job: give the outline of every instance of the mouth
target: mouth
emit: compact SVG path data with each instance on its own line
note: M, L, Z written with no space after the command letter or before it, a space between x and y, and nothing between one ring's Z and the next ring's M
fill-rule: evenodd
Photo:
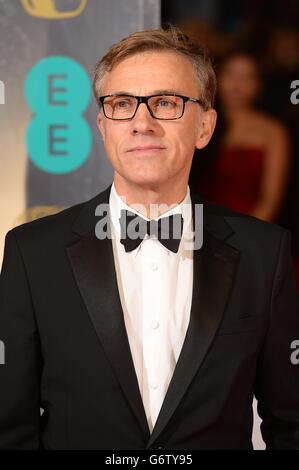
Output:
M140 146L142 145L138 146L136 146L131 148L127 150L127 153L134 154L138 155L139 154L143 154L141 155L148 154L155 154L165 149L166 148L162 146L152 145Z

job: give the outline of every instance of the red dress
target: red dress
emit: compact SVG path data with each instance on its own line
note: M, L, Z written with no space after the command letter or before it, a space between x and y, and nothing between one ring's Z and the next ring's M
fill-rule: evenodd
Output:
M260 196L261 180L263 175L264 165L264 149L257 147L229 147L222 149L215 162L202 172L199 176L197 189L204 198L210 201L217 202L242 213L250 214L254 209Z
M260 190L262 186L262 180L264 168L264 149L257 147L237 147L231 147L223 148L218 156L216 161L201 172L198 176L196 183L196 189L205 199L222 204L227 207L242 213L251 214L254 210L260 196ZM293 263L298 289L299 291L299 259L293 255Z

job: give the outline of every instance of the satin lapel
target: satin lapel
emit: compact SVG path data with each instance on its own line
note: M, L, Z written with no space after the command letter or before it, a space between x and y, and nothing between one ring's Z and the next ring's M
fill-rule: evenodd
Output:
M203 206L204 226L208 229L204 231L202 249L194 251L194 270L192 303L189 323L184 343L171 381L164 401L148 444L148 448L153 444L163 430L178 406L192 380L199 369L211 345L225 310L230 295L239 258L240 252L223 241L233 232L222 216L210 214ZM194 202L200 201L192 194L193 213L194 215Z
M67 252L77 284L97 334L131 408L136 417L145 436L149 437L149 431L131 353L126 331L121 303L119 296L111 239L100 240L96 237L94 228L97 220L94 214L95 207L100 203L107 203L109 194L108 190L104 193L100 193L102 197L94 199L92 204L90 203L84 209L74 226L74 231L79 234L93 228L82 236L76 243L66 248Z

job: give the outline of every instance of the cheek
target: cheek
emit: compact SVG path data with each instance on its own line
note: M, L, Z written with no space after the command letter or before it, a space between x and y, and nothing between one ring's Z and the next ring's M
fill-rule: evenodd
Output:
M257 95L258 91L258 84L257 86L256 82L253 81L249 83L247 89L247 94L251 97L255 97Z
M220 78L218 83L219 85L219 92L224 93L228 92L232 87L233 80L230 79L231 78L224 77Z
M120 129L117 129L112 126L107 126L105 130L105 147L108 153L109 150L109 156L114 157L119 153L119 149L121 145L122 139L122 134Z
M192 158L196 144L197 132L195 125L192 123L183 130L178 131L175 136L174 145L174 151L178 162L188 160L186 159Z

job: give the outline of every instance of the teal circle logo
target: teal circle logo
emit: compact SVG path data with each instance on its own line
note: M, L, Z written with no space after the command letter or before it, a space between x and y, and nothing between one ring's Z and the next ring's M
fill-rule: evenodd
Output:
M88 124L82 115L91 100L91 86L89 77L85 70L79 63L68 57L60 56L52 56L43 59L32 67L25 81L25 98L34 115L28 128L26 137L27 151L30 159L41 170L55 174L64 174L76 170L86 161L90 153L92 145L92 135Z

